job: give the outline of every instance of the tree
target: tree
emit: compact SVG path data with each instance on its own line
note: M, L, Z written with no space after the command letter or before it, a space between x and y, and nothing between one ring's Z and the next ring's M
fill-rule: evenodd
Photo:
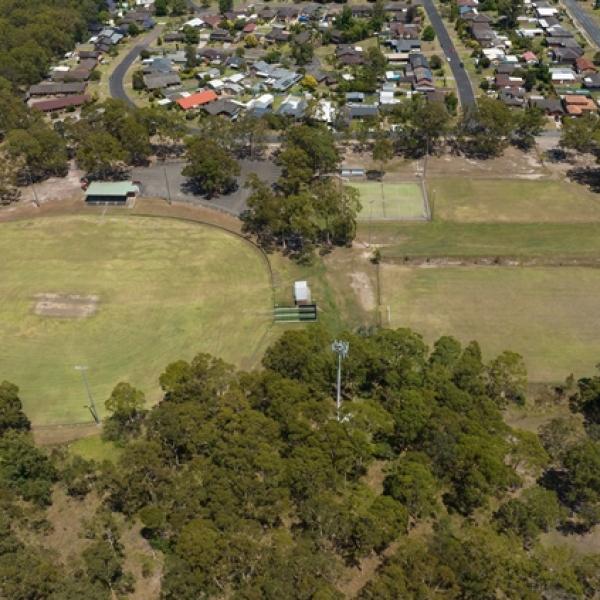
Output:
M5 381L0 384L0 437L8 430L19 430L24 431L29 430L31 425L29 420L22 409L22 404L18 394L20 389L14 384Z
M0 485L15 492L25 500L29 500L41 506L51 504L51 493L52 485L57 476L56 470L45 455L35 447L27 434L18 430L8 429L0 438Z
M17 186L17 174L22 165L22 161L13 160L3 152L0 156L0 205L8 205L17 202L21 196L21 192Z
M92 132L81 140L78 147L76 157L79 166L89 174L94 177L100 179L108 179L120 175L123 170L128 157L126 152L117 139L107 132L97 131L99 132Z
M392 141L388 138L380 135L376 140L373 146L372 155L374 161L379 163L381 173L383 173L386 163L393 158L394 154L393 150L394 150Z
M413 452L401 458L395 464L391 473L387 475L384 481L384 493L401 502L407 509L410 516L415 520L432 515L437 509L436 495L438 487L438 482L429 467L427 457Z
M596 114L588 112L577 118L569 118L564 120L560 142L561 147L575 150L584 153L597 153L600 147L600 120Z
M219 0L219 11L221 14L225 14L226 12L230 12L233 8L233 0Z
M254 34L249 34L244 37L244 46L247 48L255 48L258 46L259 42L257 38Z
M523 359L519 354L509 351L505 351L487 365L488 385L488 393L491 398L496 401L501 408L505 408L508 403L524 404L527 385L527 371Z
M240 167L237 161L221 146L213 143L209 144L202 138L195 137L186 139L186 157L187 163L182 172L184 176L190 178L199 191L209 197L222 193L227 193L233 190L236 185L236 178L240 172Z
M132 81L133 89L139 91L145 89L144 76L142 70L137 70L133 72Z
M431 42L435 40L435 31L431 25L427 25L423 30L421 37L422 40L427 42Z
M106 410L113 414L104 422L103 437L113 441L120 441L128 436L140 433L141 422L145 413L144 407L145 403L145 397L143 393L125 382L120 382L113 390L110 396L105 403Z
M199 61L197 56L197 52L195 46L189 44L185 46L185 52L186 64L185 62L186 69L192 69L199 65Z
M535 136L539 135L543 129L546 119L542 110L536 107L528 106L515 117L515 126L513 134L516 144L525 149L529 149L535 144Z
M318 83L314 77L310 75L305 75L301 81L301 85L311 91L315 91L318 86Z
M487 158L499 155L506 147L514 128L513 118L509 108L499 100L484 96L478 99L477 107L465 111L457 132L457 144L460 150L469 155Z

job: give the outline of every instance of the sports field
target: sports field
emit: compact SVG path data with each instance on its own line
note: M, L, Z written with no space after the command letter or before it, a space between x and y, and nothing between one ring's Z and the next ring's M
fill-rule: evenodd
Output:
M463 342L478 340L487 359L506 349L517 351L525 358L531 382L560 382L572 372L577 376L592 373L600 358L600 270L576 267L546 268L473 267L418 268L384 264L381 268L382 319L386 325L389 304L392 327L408 326L423 334L429 343L444 334L454 335Z
M257 250L239 238L208 226L161 218L73 216L0 224L0 377L18 384L28 416L37 424L89 421L83 384L75 365L88 365L88 381L100 409L115 383L126 380L145 391L150 402L159 398L157 378L169 361L191 357L199 351L210 352L245 368L257 363L271 322L271 287L266 265Z
M390 183L370 182L360 182L350 184L359 191L362 209L358 217L358 221L405 220L423 219L427 217L420 185L416 183Z
M428 184L430 200L433 206L434 218L440 220L474 223L479 222L520 223L580 223L600 220L600 195L594 193L584 186L566 181L543 180L499 179L479 179L463 177L432 178Z

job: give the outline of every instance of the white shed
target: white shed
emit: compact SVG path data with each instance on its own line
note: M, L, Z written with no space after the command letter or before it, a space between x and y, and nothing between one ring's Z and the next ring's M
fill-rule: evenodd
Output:
M310 304L311 300L311 292L309 287L307 281L296 281L294 284L294 300L297 305L306 304Z

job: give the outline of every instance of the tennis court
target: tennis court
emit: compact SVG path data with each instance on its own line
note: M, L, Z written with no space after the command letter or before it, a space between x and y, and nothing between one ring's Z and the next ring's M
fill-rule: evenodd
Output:
M418 183L392 183L370 182L351 183L351 185L359 191L362 209L358 217L358 221L411 220L418 220L428 218L421 187Z

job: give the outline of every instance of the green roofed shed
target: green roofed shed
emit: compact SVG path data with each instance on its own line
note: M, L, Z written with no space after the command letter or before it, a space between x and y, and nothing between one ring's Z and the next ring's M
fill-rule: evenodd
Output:
M128 197L132 197L139 193L139 187L130 181L122 181L118 182L91 182L85 193L87 203L110 203L125 204Z

